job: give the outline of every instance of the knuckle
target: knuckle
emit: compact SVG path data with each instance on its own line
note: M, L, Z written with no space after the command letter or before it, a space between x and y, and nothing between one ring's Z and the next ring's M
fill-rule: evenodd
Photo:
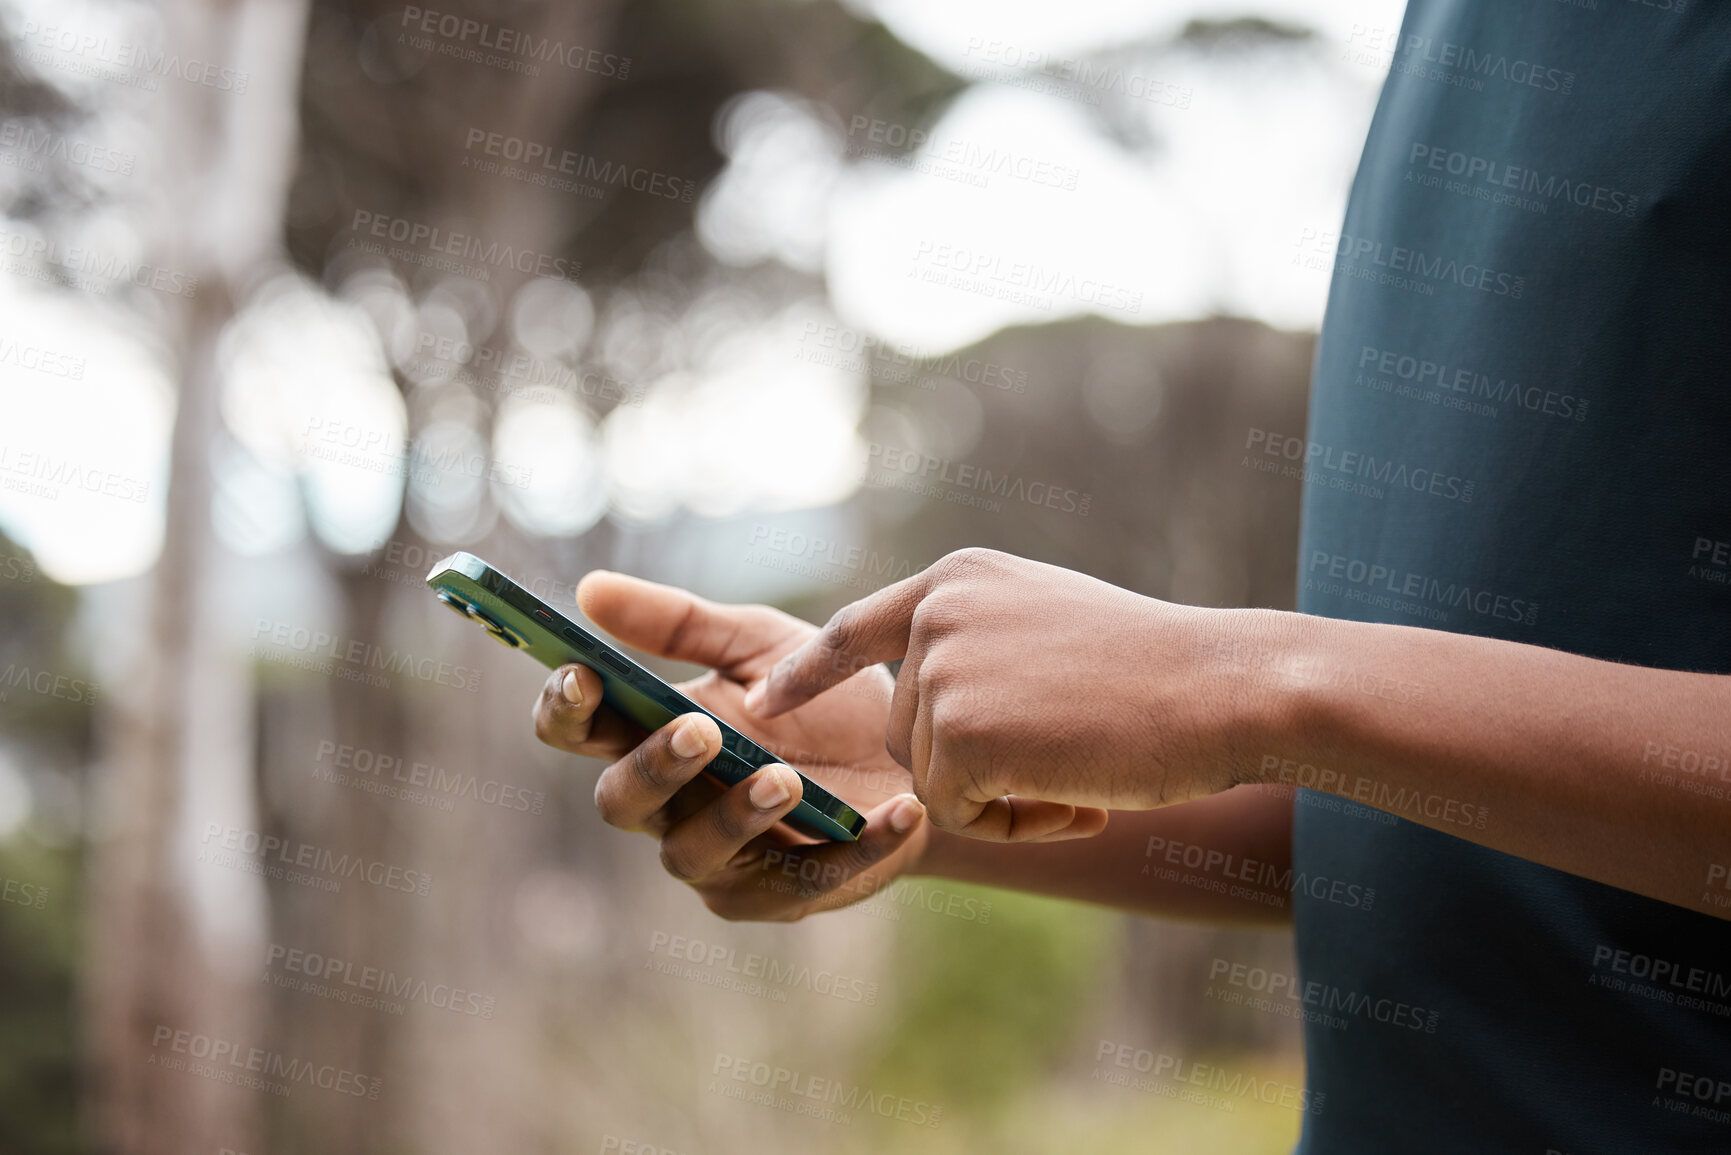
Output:
M922 639L931 639L943 636L965 623L977 607L966 593L953 586L940 586L927 594L914 609L910 623L910 636Z
M886 731L885 740L886 750L894 761L904 767L911 767L911 751L909 737L906 733L899 729L893 727Z
M607 825L618 827L620 825L618 809L608 788L608 776L604 774L597 780L594 796L594 805L599 815Z
M944 580L979 572L990 567L1000 555L997 551L975 546L952 551L941 558L931 567L938 572L934 575Z
M660 862L666 872L675 878L687 882L694 882L702 876L701 868L696 865L682 847L663 841L660 848Z
M934 711L933 722L937 721L936 712L939 702L937 695L943 686L944 678L943 659L937 651L937 647L931 647L922 655L915 677L915 688L922 704L929 704L927 708Z
M660 754L665 749L670 751L669 739L663 734L654 741L644 741L634 748L629 760L632 775L643 788L650 791L664 791L670 784L665 770L660 764Z
M837 612L821 630L821 660L825 669L829 671L852 673L855 667L851 654L860 641L861 625L861 616L856 604L850 604Z
M750 817L741 812L739 805L714 804L710 809L712 813L711 824L715 835L728 845L732 846L744 843L753 833ZM731 798L727 801L737 801Z
M958 750L965 753L973 750L992 734L992 722L982 710L965 701L953 700L953 696L934 692L930 697L921 699L931 701L931 721L933 734L953 753Z

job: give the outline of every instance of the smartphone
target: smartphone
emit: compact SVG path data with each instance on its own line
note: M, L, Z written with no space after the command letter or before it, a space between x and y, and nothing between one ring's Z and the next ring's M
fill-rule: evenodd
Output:
M722 751L704 770L725 784L734 785L764 765L781 760L615 648L560 614L483 560L463 551L435 563L426 582L449 608L482 626L497 642L526 653L553 669L574 662L591 668L601 677L604 703L648 730L656 730L678 716L695 712L714 718L722 736ZM856 810L801 774L803 799L782 821L806 834L823 840L855 841L866 822Z

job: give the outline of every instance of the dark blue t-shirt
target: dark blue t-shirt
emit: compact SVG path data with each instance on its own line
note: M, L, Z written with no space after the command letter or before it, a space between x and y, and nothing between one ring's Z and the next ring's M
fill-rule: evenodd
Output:
M1330 300L1316 361L1308 438L1299 607L1310 614L1458 631L1654 667L1731 673L1731 32L1731 0L1410 0L1338 241ZM1307 1117L1300 1152L1333 1155L1379 1152L1731 1152L1731 923L1562 873L1387 814L1300 790L1295 820L1294 871L1376 890L1370 909L1297 892L1294 906L1310 1087L1323 1106ZM1681 750L1661 732L1627 750L1628 767L1653 791L1684 791L1696 805L1731 809L1731 750ZM1396 717L1450 692L1417 669L1396 680L1358 683ZM1468 832L1485 819L1471 798L1409 796L1393 809L1437 814ZM1624 847L1628 855L1665 855L1663 844Z

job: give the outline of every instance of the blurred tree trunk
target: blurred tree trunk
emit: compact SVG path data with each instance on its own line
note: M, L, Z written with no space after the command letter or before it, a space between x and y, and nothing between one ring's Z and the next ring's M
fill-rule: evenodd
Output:
M271 912L271 940L402 973L463 976L475 936L459 930L497 904L495 864L512 860L510 845L521 834L489 822L472 823L454 846L428 812L375 794L305 790L308 719L339 744L398 757L448 760L424 735L455 709L473 723L483 701L447 687L419 684L398 673L388 689L329 680L323 702L266 700L265 828L274 834L433 874L432 894L425 898L363 886L279 894ZM345 230L356 208L436 222L459 219L486 241L541 252L563 252L568 243L570 206L530 186L481 178L460 166L464 136L474 126L534 140L557 139L583 121L602 81L589 71L550 67L532 79L439 57L423 62L424 71L393 85L350 77L364 88L321 87L317 75L344 74L363 51L404 54L385 31L370 49L344 39L376 16L375 30L397 29L402 9L394 4L337 5L321 1L315 7L303 118L308 128L301 176L310 183L335 169L341 204L329 218ZM310 1151L423 1151L521 1150L531 1146L536 1121L486 1112L478 1096L455 1124L420 1092L429 1071L455 1065L459 1082L477 1080L478 1047L446 1055L405 1054L410 1033L401 1019L293 992L276 992L268 1036L283 1052L335 1062L384 1082L380 1101L328 1094L309 1097L266 1125L272 1142ZM348 644L419 650L421 644L391 637L392 607L427 595L366 573L350 559L322 554L338 602L340 634ZM619 0L589 0L516 12L509 22L534 36L571 44L604 45ZM496 316L505 314L517 285L504 275L485 286ZM445 9L486 19L485 5L453 3ZM399 540L420 541L400 517ZM409 275L423 293L431 284Z
M159 302L180 380L172 443L163 552L148 585L148 642L134 669L110 673L100 769L93 786L98 825L93 835L84 1005L93 1122L104 1147L129 1155L179 1155L187 1151L250 1146L257 1133L257 1093L153 1067L161 1030L188 1030L249 1043L256 1036L253 985L227 981L209 958L187 884L192 854L186 824L189 783L221 774L250 779L252 752L232 712L248 706L223 668L236 663L211 619L221 599L215 575L219 557L211 523L211 449L217 427L220 385L216 346L240 295L279 250L281 217L294 141L294 95L304 34L305 0L169 0L161 6L165 47L185 58L222 62L249 76L244 94L165 76L149 107L160 198L140 222L148 261L198 277L196 295Z

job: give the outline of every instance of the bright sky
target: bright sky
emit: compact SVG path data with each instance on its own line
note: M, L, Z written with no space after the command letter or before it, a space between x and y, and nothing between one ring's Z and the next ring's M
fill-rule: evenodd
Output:
M644 381L647 397L596 422L573 399L514 400L503 408L492 447L470 442L462 411L428 427L443 461L489 452L509 482L418 471L402 460L408 415L390 377L375 322L410 333L462 331L437 302L411 302L394 282L339 302L292 278L259 297L224 341L224 414L232 441L216 451L218 530L235 550L256 555L282 549L306 532L295 489L308 495L311 529L334 548L360 552L376 541L405 495L420 529L453 544L486 528L463 513L464 494L491 483L504 515L533 532L578 533L605 514L646 522L687 510L705 516L828 506L849 496L863 474L865 385L858 369L812 363L810 334L835 324L934 353L968 344L1005 326L1092 312L1126 323L1155 323L1230 312L1293 328L1320 322L1326 279L1291 263L1301 231L1336 227L1383 71L1350 52L1355 34L1398 25L1402 0L1069 0L855 0L917 49L979 81L946 113L913 164L874 159L906 126L844 124L824 111L768 93L738 100L722 125L731 163L701 202L698 234L719 257L742 264L769 258L825 275L831 300L785 313L736 316L713 300L663 324L690 354ZM0 525L35 551L48 574L76 584L116 579L148 568L158 550L173 388L147 326L101 300L44 287L41 262L6 249L29 229L0 219ZM1107 138L1074 93L1052 93L1036 62L1173 32L1189 20L1246 14L1305 23L1323 32L1313 51L1125 66L1128 83L1151 97L1132 105L1159 147L1135 154ZM0 0L20 20L98 21L103 7ZM535 306L589 335L591 303L580 293ZM137 240L111 222L96 240L120 256Z

